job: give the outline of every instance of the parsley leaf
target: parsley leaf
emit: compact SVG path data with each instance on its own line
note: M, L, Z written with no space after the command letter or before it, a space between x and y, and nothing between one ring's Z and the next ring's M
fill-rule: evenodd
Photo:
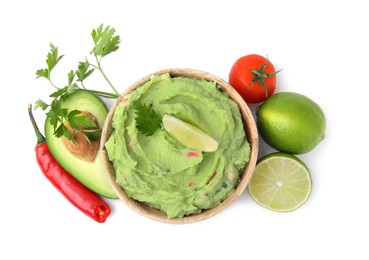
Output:
M54 44L50 43L50 51L47 55L46 64L47 64L47 68L38 70L36 72L37 78L42 77L47 78L49 81L50 79L50 74L53 69L57 64L63 57L64 55L59 56L58 53L58 46L57 48Z
M76 74L72 69L68 74L68 86L74 85L73 84L74 78Z
M97 126L95 122L92 120L90 118L87 114L83 114L81 111L77 110L72 110L72 111L68 113L68 119L67 119L72 129L80 130L87 140L89 142L98 140L101 137L102 129L90 129Z
M65 95L68 89L68 87L64 87L64 88L59 89L51 94L50 95L49 97L54 98L58 98L64 95L64 93Z
M139 101L135 101L134 103L133 101L133 107L136 111L135 110L136 120L136 126L139 131L143 134L147 136L151 136L155 133L156 129L161 128L162 120L161 116L158 114L151 108L144 104Z
M36 71L37 78L42 77L49 79L50 75L49 74L49 70L47 69L40 69Z
M76 74L79 82L80 80L81 84L85 79L93 73L94 69L89 69L91 65L88 61L87 58L85 62L79 62L78 68L76 72Z
M50 44L50 52L48 53L46 62L48 66L49 71L51 72L52 70L63 57L64 55L59 56L58 53L58 47L57 47L51 43Z
M97 129L95 130L82 130L82 132L86 138L88 140L92 141L96 141L100 139L101 138L102 130L103 129Z
M35 109L34 107L35 111L39 106L42 110L46 110L49 106L48 104L40 99L38 99L35 103Z
M71 127L78 130L82 128L84 128L95 127L96 125L94 121L89 118L86 114L83 114L81 115L82 112L78 110L73 110L68 113L68 121Z
M68 140L72 140L73 141L74 139L70 130L66 127L64 123L60 124L54 131L54 135L59 138L63 136L67 138Z
M77 129L81 129L81 128L89 130L91 128L93 128L97 126L95 122L86 114L81 114L82 112L78 110L72 110L68 115L68 120L72 128Z
M119 47L118 45L120 41L120 37L118 36L114 36L115 30L115 29L108 26L104 28L102 23L98 28L93 30L91 34L92 37L94 42L95 46L91 52L92 53L96 56L100 56L103 57L107 55L112 52L116 51Z

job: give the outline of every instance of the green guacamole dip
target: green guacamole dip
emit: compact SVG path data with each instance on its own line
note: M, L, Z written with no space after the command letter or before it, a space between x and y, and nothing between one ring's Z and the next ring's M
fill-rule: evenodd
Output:
M175 218L200 212L204 209L213 208L223 201L235 188L239 181L240 174L248 162L250 154L250 147L246 137L242 119L237 104L228 97L224 92L220 91L216 83L207 81L183 77L171 77L168 73L160 76L154 76L147 82L123 98L122 102L116 107L112 123L113 131L109 139L106 143L106 150L116 172L116 182L123 188L127 195L150 206L161 210L167 214L168 218ZM145 136L136 129L135 113L132 104L135 100L152 107L154 111L160 115L170 114L199 128L219 142L219 149L214 152L202 152L191 150L180 143L169 135L163 128L158 130L151 136Z

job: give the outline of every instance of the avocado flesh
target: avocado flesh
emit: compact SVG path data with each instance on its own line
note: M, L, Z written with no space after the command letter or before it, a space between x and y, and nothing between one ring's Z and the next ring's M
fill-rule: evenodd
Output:
M83 184L91 190L104 197L115 199L118 197L117 196L106 179L103 166L101 151L99 150L94 161L90 162L79 159L66 148L61 138L55 137L53 127L50 123L50 117L48 116L45 123L45 135L49 149L54 157L63 168ZM99 98L90 92L83 90L78 90L67 96L67 97L62 103L62 108L66 108L69 112L76 109L80 111L88 112L95 116L100 128L102 128L108 113L108 110L104 102Z

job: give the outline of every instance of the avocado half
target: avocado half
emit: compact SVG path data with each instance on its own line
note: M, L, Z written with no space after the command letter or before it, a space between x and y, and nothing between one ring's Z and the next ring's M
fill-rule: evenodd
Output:
M78 158L69 151L65 146L61 138L56 137L54 134L54 129L50 122L50 117L48 116L45 123L45 135L49 149L52 154L62 167L84 185L93 191L102 196L109 198L117 198L117 196L106 179L103 166L101 151L99 150L94 161L90 162ZM98 97L89 91L83 90L76 90L76 91L68 95L66 99L62 101L62 108L68 109L68 112L75 109L84 112L88 112L95 116L96 119L100 128L102 128L108 113L108 110L104 102Z

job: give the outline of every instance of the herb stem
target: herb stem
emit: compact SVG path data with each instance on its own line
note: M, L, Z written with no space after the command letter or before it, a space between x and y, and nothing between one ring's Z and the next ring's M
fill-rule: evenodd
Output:
M55 85L51 80L49 77L48 79L50 83L54 88L59 90L60 88Z
M109 98L118 98L120 95L112 93L106 92L95 90L88 90L91 92L102 97Z
M83 81L79 81L81 82L81 86L86 90L86 88L83 83Z
M121 95L119 93L112 84L104 72L102 68L99 60L97 56L95 56L98 66L97 67L105 79L113 90L117 96Z

